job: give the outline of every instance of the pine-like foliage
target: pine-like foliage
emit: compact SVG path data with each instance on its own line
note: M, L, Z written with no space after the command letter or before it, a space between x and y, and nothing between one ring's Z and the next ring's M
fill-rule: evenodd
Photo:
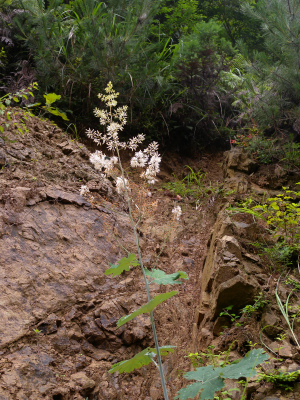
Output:
M285 125L292 125L300 116L300 0L262 0L255 11L249 7L245 8L245 12L249 14L260 22L264 31L265 39L265 51L257 54L254 61L248 70L252 79L252 89L251 116L261 123L264 128L270 128L277 130L281 128Z
M204 22L203 21L197 24L192 34L184 36L175 49L173 59L173 63L174 73L178 83L181 87L182 91L175 104L170 108L170 112L176 120L176 124L180 129L180 134L181 146L184 146L183 142L189 143L193 141L200 144L208 143L221 138L221 134L222 126L226 117L226 108L229 103L230 91L226 91L222 82L223 72L229 68L230 62L235 53L230 43L224 36L224 30L221 25L214 21Z
M117 90L121 93L121 102L131 105L133 100L138 101L137 97L148 97L149 85L155 86L160 67L159 60L160 51L164 49L164 44L149 43L149 37L151 22L160 1L140 0L110 0L102 3L97 0L75 0L67 4L59 0L51 0L45 5L44 0L16 0L25 12L15 21L20 37L33 56L40 86L43 91L53 90L57 93L62 94L67 107L72 108L74 113L78 115L82 112L86 115L86 107L93 106L98 92L110 81L114 82Z

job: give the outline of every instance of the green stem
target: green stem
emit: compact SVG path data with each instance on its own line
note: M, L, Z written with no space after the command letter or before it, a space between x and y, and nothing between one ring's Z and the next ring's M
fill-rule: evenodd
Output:
M126 184L124 170L122 166L120 155L118 146L116 147L119 163L120 169L125 191L127 204L128 206L130 219L134 234L135 241L137 249L140 266L142 271L146 289L148 301L148 303L151 299L151 295L148 281L145 273L145 269L143 263L141 251L139 243L139 238L135 223L133 218L132 211L131 203L129 193ZM153 334L157 356L158 365L164 396L165 400L169 400L163 369L161 357L159 347L153 311L150 311L150 318Z
M279 277L275 291L276 300L280 310L286 322L295 341L297 345L298 349L300 349L300 345L297 339L293 330L293 325L291 325L289 318L288 309L288 305L290 296L292 295L293 291L288 295L285 305L285 310L278 293L278 289L279 285L280 277Z

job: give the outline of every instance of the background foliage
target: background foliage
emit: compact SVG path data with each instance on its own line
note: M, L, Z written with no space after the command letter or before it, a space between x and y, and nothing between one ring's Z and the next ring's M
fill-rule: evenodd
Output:
M87 116L99 102L97 95L110 79L120 94L120 102L130 106L129 134L142 130L149 138L156 138L163 144L170 144L185 152L192 147L220 143L227 147L233 135L249 133L254 125L260 140L264 140L264 135L293 135L293 139L298 140L300 131L300 89L299 78L300 46L299 36L300 22L300 0L117 0L102 2L95 0L0 0L0 85L1 95L17 92L37 81L40 89L37 101L46 93L55 93L61 96L60 108L77 127L77 131L82 134L91 121L87 121Z

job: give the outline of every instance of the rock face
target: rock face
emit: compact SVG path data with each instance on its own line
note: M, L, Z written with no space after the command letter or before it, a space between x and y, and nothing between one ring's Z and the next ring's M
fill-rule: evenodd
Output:
M80 145L68 139L64 133L48 123L33 118L28 121L30 132L16 138L15 133L6 132L6 140L0 141L0 247L0 400L27 399L34 400L49 399L112 399L117 397L118 385L116 380L112 385L107 373L112 361L133 355L137 346L148 347L150 327L149 319L139 318L129 324L125 334L123 329L116 330L116 321L122 316L144 302L143 296L130 289L140 285L139 279L122 277L113 279L104 275L104 270L125 255L120 244L125 243L128 250L133 248L131 230L127 214L123 210L122 200L116 195L110 182L101 178L88 162L88 152L84 145ZM78 194L82 183L88 184L93 192L88 201Z
M250 174L254 172L258 169L258 165L247 153L244 149L239 147L236 147L231 150L224 153L224 160L223 167L225 178L234 176L236 172L240 172L246 174Z
M214 334L218 333L219 326L218 319L221 312L228 306L233 306L232 312L237 314L245 305L255 303L255 296L260 292L260 284L252 275L247 272L249 268L249 260L242 247L236 238L237 236L237 229L235 225L225 213L221 212L214 228L211 239L203 271L201 275L201 297L199 310L196 318L200 329L203 327L208 328L208 326L214 324ZM245 222L245 229L249 226ZM224 317L222 321L224 326Z
M201 285L200 303L196 313L195 322L198 327L200 346L207 345L212 341L212 334L217 336L224 330L224 326L229 326L233 323L228 317L220 315L227 307L231 307L230 313L238 315L244 306L254 304L266 277L261 267L259 256L250 253L244 248L245 241L257 241L262 233L260 228L249 214L237 213L229 216L225 209L230 205L226 204L220 211L208 244L207 254L203 269L200 275ZM223 171L225 180L224 185L225 190L232 190L238 195L244 195L249 193L251 187L248 175L257 170L257 165L247 154L244 149L235 148L224 153Z
M224 157L223 168L225 183L227 190L232 190L236 193L243 194L249 190L250 186L248 175L254 172L258 169L257 163L253 160L249 156L244 149L238 147L224 153Z
M80 298L87 299L93 297L93 293L101 294L112 290L113 281L108 281L103 273L109 262L116 262L120 250L115 246L113 238L105 228L105 224L109 223L107 215L96 210L92 210L72 204L62 204L58 201L55 205L45 201L29 208L25 207L23 212L18 213L18 223L5 225L2 234L2 238L0 242L1 292L5 302L1 304L3 308L0 323L0 343L1 347L25 334L31 325L59 308L71 307Z

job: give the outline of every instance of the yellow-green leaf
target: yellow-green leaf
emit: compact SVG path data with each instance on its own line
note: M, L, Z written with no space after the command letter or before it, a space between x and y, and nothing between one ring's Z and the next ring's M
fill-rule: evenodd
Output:
M56 93L47 93L49 94L44 94L44 97L46 101L46 104L50 106L53 103L61 98L61 95L57 95Z
M133 358L119 362L113 365L109 372L110 373L118 372L121 373L125 372L128 373L143 366L148 365L156 355L157 353L156 349L148 347L139 353L134 356ZM166 355L171 352L174 352L174 346L164 346L159 348L160 355Z
M125 257L120 260L118 264L113 264L109 263L111 267L107 270L105 272L106 275L111 275L114 277L121 274L122 272L131 270L130 269L130 265L134 267L139 265L139 263L136 258L135 254L129 254L128 258Z
M188 275L183 271L179 271L175 273L171 274L167 274L163 271L159 269L152 269L151 271L147 270L145 271L146 275L153 279L151 282L152 283L167 285L168 284L179 284L183 283L178 280L179 279L188 279Z
M120 327L131 320L135 318L135 317L144 313L149 313L158 305L164 301L172 297L178 293L177 291L173 291L171 292L163 293L156 296L154 298L144 305L130 314L123 317L119 319L118 323L117 321L117 326Z

